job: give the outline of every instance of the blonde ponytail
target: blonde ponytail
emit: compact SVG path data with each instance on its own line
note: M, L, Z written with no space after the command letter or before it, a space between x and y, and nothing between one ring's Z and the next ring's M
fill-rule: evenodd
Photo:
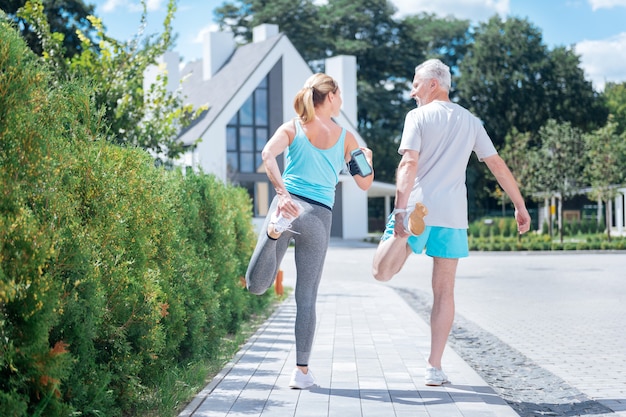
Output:
M331 77L322 73L316 73L310 77L305 83L303 88L297 93L294 99L294 109L296 113L300 118L302 123L305 124L315 118L315 107L324 103L327 95L331 92L335 93L338 88L336 81Z

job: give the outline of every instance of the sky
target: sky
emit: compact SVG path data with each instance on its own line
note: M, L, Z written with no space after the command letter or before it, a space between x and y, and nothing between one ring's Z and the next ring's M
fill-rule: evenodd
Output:
M450 15L460 19L468 19L474 24L485 21L497 13L503 18L510 17L524 18L540 30L545 44L550 48L561 46L573 47L581 59L581 66L596 90L602 91L606 82L626 82L626 0L391 0L398 10L398 16L423 12L433 13L442 17ZM178 7L173 24L174 31L178 34L175 48L184 62L200 59L202 54L202 33L216 29L213 10L223 4L225 0L178 0ZM109 36L122 41L130 39L137 33L140 24L141 8L139 0L86 0L96 6L96 15L102 19ZM167 0L146 0L148 11L148 25L145 33L157 33L161 31Z

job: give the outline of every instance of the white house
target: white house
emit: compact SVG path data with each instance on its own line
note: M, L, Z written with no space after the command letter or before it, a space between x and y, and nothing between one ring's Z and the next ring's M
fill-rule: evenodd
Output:
M313 72L286 36L280 33L276 25L264 24L253 29L253 43L237 46L231 32L212 32L205 35L202 60L189 63L180 70L178 53L170 52L163 57L161 64L167 69L169 86L173 92L180 83L185 101L197 107L208 104L208 109L180 135L180 140L191 145L200 139L198 146L183 157L182 164L216 175L220 179L246 188L253 200L255 223L259 229L275 192L264 171L261 158L261 151L267 140L282 123L294 117L293 98ZM337 187L331 236L347 239L361 239L368 235L367 193L359 189L349 174L343 174ZM337 80L342 90L343 108L336 122L353 133L360 144L366 146L356 129L357 121L356 58L352 56L337 56L325 60L325 72ZM396 188L392 185L376 183L370 191L370 196L392 196ZM159 68L150 68L145 75L145 83L153 83Z
M563 221L572 220L580 220L581 209L564 211L562 208L563 200L560 194L556 193L544 197L544 201L540 208L538 215L539 219L539 227L541 228L543 224L548 223L552 220L559 228L563 225ZM616 191L616 195L613 201L609 201L608 208L608 214L609 222L607 223L611 230L611 235L626 235L626 186L614 186ZM595 218L599 223L606 214L603 200L597 200ZM590 188L583 188L578 190L578 195L587 195L593 190ZM573 212L576 216L568 219L568 213L570 216Z

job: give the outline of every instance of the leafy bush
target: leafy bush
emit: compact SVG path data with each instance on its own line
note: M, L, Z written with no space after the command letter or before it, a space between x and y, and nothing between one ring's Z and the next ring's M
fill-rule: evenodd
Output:
M582 240L578 239L561 243L557 240L553 240L547 235L543 235L532 233L515 238L496 236L488 238L469 236L469 246L470 250L479 251L539 251L572 250L622 250L626 248L626 237L614 238L609 243L605 235L591 235Z
M511 237L517 235L517 224L513 218L505 218L501 217L499 218L479 219L469 224L468 231L468 235L476 237L487 237L494 236Z
M180 171L167 171L155 168L152 158L142 150L118 148L96 134L103 131L101 113L94 109L89 85L78 80L63 82L52 78L38 62L13 29L0 20L0 262L0 416L111 416L132 415L149 408L161 375L174 367L216 354L224 336L236 330L250 315L268 305L271 298L252 296L239 284L255 242L251 221L251 203L245 190L225 185L203 173L183 175Z

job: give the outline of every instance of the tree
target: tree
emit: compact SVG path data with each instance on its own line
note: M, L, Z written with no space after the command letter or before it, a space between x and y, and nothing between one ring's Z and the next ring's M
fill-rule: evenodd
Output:
M514 127L511 132L506 136L504 146L499 153L506 162L511 171L514 175L518 183L519 188L523 195L531 194L535 191L531 187L531 183L528 178L532 175L532 164L529 155L531 136L529 132L523 133L519 132ZM496 185L495 192L492 192L492 196L501 199L503 214L505 209L505 202L509 201L507 194L503 192L499 185Z
M520 189L524 195L536 191L531 188L529 180L532 174L533 168L529 156L531 136L528 132L522 133L513 128L511 132L505 137L505 144L500 153L514 175L519 184Z
M592 83L585 79L584 71L581 67L581 58L570 48L558 47L548 52L549 67L545 75L546 80L545 85L547 96L548 117L561 122L570 122L573 126L585 131L596 129L605 124L609 113L602 96L593 90Z
M91 39L95 30L87 18L94 13L94 6L85 4L84 0L43 0L43 12L49 24L51 32L63 34L63 40L62 44L65 57L72 57L82 52L82 43L77 34L78 30ZM27 0L0 0L0 7L15 23L29 46L36 54L41 55L43 51L42 42L35 28L25 19L19 16L18 10L26 5Z
M408 60L413 70L424 58L437 57L450 67L453 75L450 96L453 100L456 92L456 85L459 65L463 60L470 46L469 20L461 20L450 17L444 18L439 18L434 15L423 13L418 15L408 16L400 22L399 37L400 46L408 56Z
M99 41L97 46L79 31L81 43L81 53L66 59L63 47L63 34L51 32L40 1L27 2L18 14L35 30L42 42L44 60L49 64L59 78L68 79L83 77L89 79L94 91L95 106L103 112L103 122L98 133L105 135L109 141L122 145L140 147L150 151L158 158L173 160L186 150L178 140L178 132L199 115L203 108L194 110L191 105L183 105L183 97L167 91L167 76L163 74L148 92L143 90L143 74L148 66L156 64L158 58L172 46L173 41L171 24L176 8L176 0L169 0L162 34L143 37L139 35L130 41L120 42L107 35L100 19L92 16L87 17L94 28ZM147 19L146 1L142 0L143 8L142 23Z
M484 121L486 129L497 146L502 144L508 132L515 126L519 132L536 132L546 119L544 106L546 94L542 84L542 74L547 71L546 49L540 31L527 21L514 18L503 21L497 17L492 17L488 22L479 24L474 33L474 41L460 65L461 76L457 86L461 104L468 108Z
M588 155L588 162L585 166L584 173L592 187L591 196L605 203L605 218L608 240L611 241L611 218L609 209L611 202L617 195L617 186L626 180L624 169L626 165L626 133L618 134L618 125L611 117L605 126L584 136Z
M580 67L580 59L570 49L558 48L550 51L543 42L541 31L526 19L510 18L504 20L496 16L474 28L473 40L459 67L460 75L457 87L458 101L483 120L486 129L498 149L505 145L507 135L530 134L528 141L529 151L541 145L538 131L551 119L560 123L568 123L585 131L602 125L606 119L606 110L600 97L594 92L590 83L584 79L584 73ZM472 160L468 172L468 179L475 179L477 184L470 184L476 194L475 199L488 204L487 194L480 190L493 190L496 186L494 180L486 174L485 168Z
M605 87L604 92L604 96L607 106L615 124L616 132L620 134L626 131L626 82L618 83L608 82Z
M240 42L245 43L252 41L252 29L260 24L269 23L278 25L282 32L286 33L291 41L296 47L307 62L323 59L327 56L326 47L329 43L325 37L327 32L324 24L320 19L318 6L311 0L236 0L229 3L225 2L222 6L215 9L214 15L221 29L230 28Z
M541 143L540 147L532 152L530 156L532 175L528 177L533 189L549 193L558 198L558 214L560 239L563 243L562 204L567 198L578 193L584 184L582 173L587 163L583 133L577 128L572 126L569 122L559 123L551 118L539 131Z
M531 132L534 136L549 118L587 130L601 126L606 120L607 112L592 89L591 83L584 79L584 73L580 67L580 59L570 50L560 47L551 51L543 44L541 31L525 19L511 18L504 20L496 16L491 18L488 22L479 24L474 33L474 41L460 67L461 76L458 85L460 102L474 112L484 121L487 130L497 146L502 144L508 132L514 127L520 132Z

